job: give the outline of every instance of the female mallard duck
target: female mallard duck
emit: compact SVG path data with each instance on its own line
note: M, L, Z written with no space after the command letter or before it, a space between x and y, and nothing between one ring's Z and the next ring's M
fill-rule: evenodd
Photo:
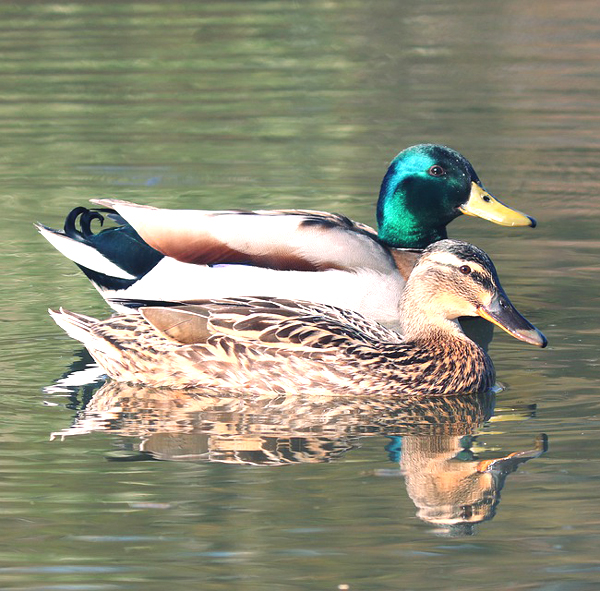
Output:
M535 226L535 220L503 205L485 190L470 163L460 154L446 147L426 144L407 148L393 160L383 180L377 207L378 231L339 215L313 211L290 210L245 212L226 211L166 210L110 199L92 200L117 215L125 224L93 235L90 222L103 217L97 212L78 207L67 217L64 233L39 225L39 230L58 250L78 264L108 302L116 310L164 301L192 302L197 299L258 295L298 299L328 304L358 311L367 317L392 327L398 328L397 305L405 281L418 255L413 251L447 237L446 225L461 214L476 216L507 226ZM78 218L82 229L75 227Z
M494 384L495 374L492 362L486 353L463 333L455 319L461 316L482 316L519 339L542 347L546 346L546 338L513 307L500 284L493 263L483 251L467 243L444 239L428 247L422 254L408 280L398 307L404 336L354 312L320 304L268 298L233 298L200 302L190 306L140 308L140 314L119 316L103 321L65 311L51 311L54 320L74 338L80 340L109 375L118 380L158 387L184 388L192 387L227 388L257 394L269 393L360 394L444 395L486 391Z

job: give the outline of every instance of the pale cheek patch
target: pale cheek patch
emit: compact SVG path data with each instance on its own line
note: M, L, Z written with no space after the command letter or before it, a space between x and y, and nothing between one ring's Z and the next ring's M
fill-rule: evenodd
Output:
M469 303L467 299L462 297L459 294L447 293L442 292L434 296L432 303L437 309L443 310L450 314L450 313L454 313L458 316L467 315L476 315L475 306Z
M481 303L484 307L488 307L491 303L493 298L493 294L488 292L484 292L484 296L482 297L481 298Z

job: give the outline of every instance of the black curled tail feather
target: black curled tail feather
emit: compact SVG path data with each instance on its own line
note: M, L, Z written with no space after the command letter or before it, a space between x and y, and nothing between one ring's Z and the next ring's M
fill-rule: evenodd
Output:
M110 276L88 267L83 264L77 263L86 276L100 288L107 290L122 290L128 288L154 268L164 256L145 242L135 230L127 222L115 227L105 228L95 234L92 229L92 222L97 219L103 227L105 219L102 213L108 214L109 218L113 219L114 210L106 209L89 209L85 207L76 207L67 215L64 225L64 234L72 239L92 247L105 258L134 278L126 279Z
M101 226L104 226L104 216L101 215L100 211L107 212L111 210L93 210L83 207L76 207L68 214L64 224L64 232L68 237L81 242L86 242L93 234L91 228L91 224L95 219L99 220ZM77 229L77 221L79 217L79 224L81 229Z

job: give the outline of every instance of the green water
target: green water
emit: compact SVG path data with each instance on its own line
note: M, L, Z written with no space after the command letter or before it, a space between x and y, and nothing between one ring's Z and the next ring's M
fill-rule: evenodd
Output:
M94 589L311 590L389 591L406 589L579 591L597 589L600 573L598 346L600 179L600 5L594 2L514 1L245 1L229 2L0 2L0 159L1 231L0 392L3 404L0 429L0 587L14 589ZM51 305L105 317L109 311L79 271L36 234L32 221L60 227L69 209L96 197L115 197L167 207L298 207L336 211L373 225L375 198L388 162L404 147L423 141L445 143L467 155L492 194L537 218L537 229L505 229L466 217L453 223L449 234L475 242L492 256L510 299L549 337L550 347L541 351L497 333L490 351L505 389L495 400L468 400L444 407L320 406L305 400L257 406L238 400L179 400L106 386L89 402L97 387L46 389L80 363L80 350L46 316ZM481 523L451 528L440 523L450 512L464 522L479 515ZM481 462L496 459L493 478L482 477Z

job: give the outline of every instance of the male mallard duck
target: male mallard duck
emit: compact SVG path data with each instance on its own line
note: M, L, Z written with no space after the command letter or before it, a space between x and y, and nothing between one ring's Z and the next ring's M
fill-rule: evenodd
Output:
M486 391L494 384L495 374L490 357L463 333L456 319L460 316L482 316L521 340L544 348L547 342L544 336L516 311L500 285L493 263L483 251L467 243L443 239L424 250L409 278L398 307L405 340L396 332L353 312L326 305L261 297L209 300L190 306L140 308L139 314L118 316L102 321L65 311L51 311L52 318L71 336L81 341L109 375L117 380L169 388L203 387L240 390L250 393L311 393L444 395Z
M297 299L334 305L359 312L390 327L398 327L397 302L418 253L408 249L422 249L431 243L447 237L446 225L461 214L476 216L507 226L535 226L534 219L506 207L487 192L467 159L447 147L425 144L406 149L393 160L383 180L377 207L378 231L339 215L313 211L291 210L242 212L159 209L112 199L92 200L120 217L124 225L94 234L89 227L94 219L104 220L100 213L82 208L74 209L66 219L64 233L38 224L39 230L58 250L78 264L108 302L116 310L164 301L192 302L197 299L258 295ZM75 227L79 218L81 229Z

